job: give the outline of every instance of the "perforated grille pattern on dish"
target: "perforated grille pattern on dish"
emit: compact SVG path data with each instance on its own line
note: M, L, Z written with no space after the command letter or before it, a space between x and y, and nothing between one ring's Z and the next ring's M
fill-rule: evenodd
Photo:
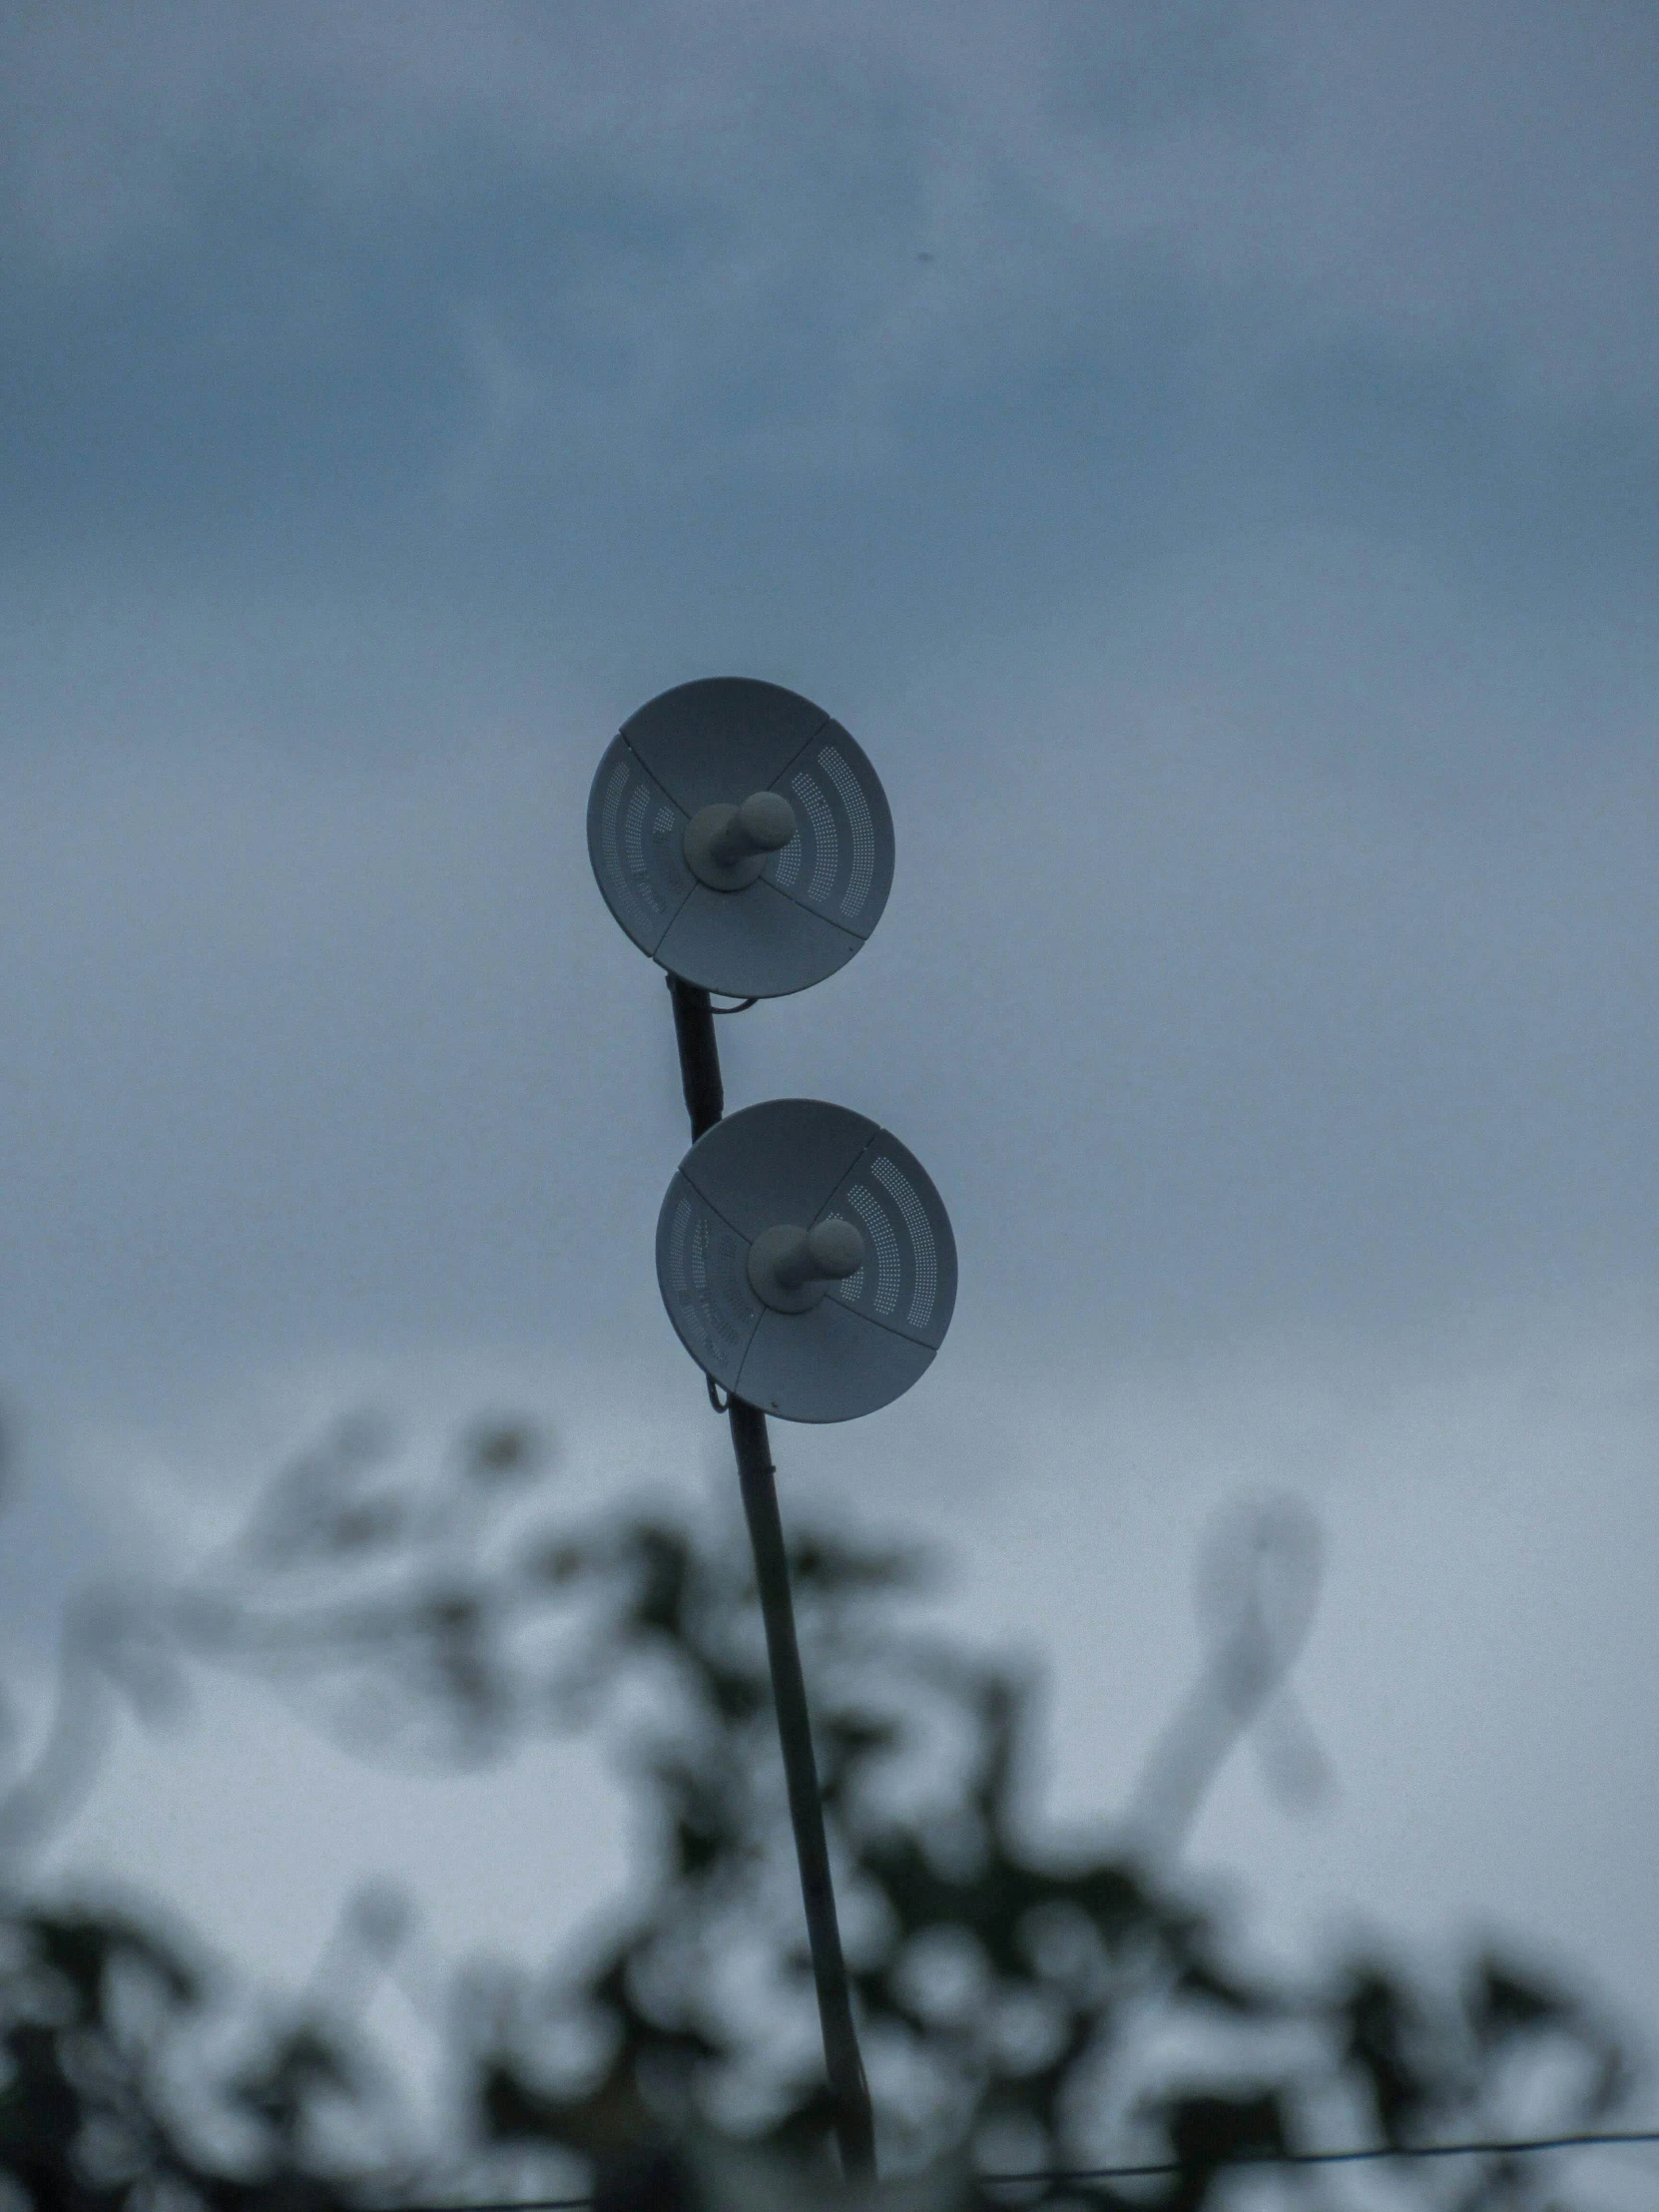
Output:
M629 893L630 886L622 868L618 830L621 801L630 779L627 761L625 757L618 759L607 782L602 813L601 841L601 856L615 888L625 896Z
M805 848L801 834L798 829L787 845L780 851L774 879L778 887L786 891L792 890L799 877Z
M654 950L693 883L682 854L684 820L625 744L618 740L597 784L590 822L593 855L605 894L620 922L644 949Z
M901 1277L901 1258L898 1244L890 1220L876 1197L861 1183L847 1186L846 1198L864 1226L876 1255L876 1287L871 1310L884 1319L896 1309Z
M660 911L662 903L648 874L643 839L644 824L651 805L651 793L642 785L635 790L629 803L624 826L624 851L628 870L636 895L655 917Z
M692 1290L687 1267L687 1242L692 1219L692 1208L688 1199L681 1197L676 1208L671 1235L671 1279L677 1300L684 1309L692 1305Z
M815 846L815 864L806 895L812 902L821 904L827 899L835 877L838 863L838 839L833 818L822 789L804 770L791 778L791 788L801 800L813 831Z
M895 1201L910 1237L914 1259L914 1278L907 1316L910 1326L925 1329L930 1322L937 1293L937 1262L933 1233L925 1211L911 1183L893 1161L883 1156L872 1160L869 1171Z
M855 1305L862 1296L866 1278L866 1270L861 1264L851 1277L842 1279L831 1286L833 1294L849 1305ZM823 1217L828 1221L845 1222L846 1216L831 1212Z
M670 1237L670 1274L672 1289L686 1336L706 1368L722 1373L733 1370L756 1320L757 1311L747 1294L747 1282L740 1288L734 1275L733 1254L722 1255L716 1251L717 1232L709 1216L694 1209L692 1202L683 1195L675 1207Z
M875 847L873 828L865 795L850 766L834 748L826 746L818 756L819 764L840 797L851 830L852 862L847 885L839 903L839 911L849 919L857 918L868 897L875 861Z

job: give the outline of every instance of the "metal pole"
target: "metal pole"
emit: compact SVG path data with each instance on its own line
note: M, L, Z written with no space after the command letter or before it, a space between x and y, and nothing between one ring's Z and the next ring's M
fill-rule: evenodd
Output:
M765 1415L735 1395L730 1402L730 1422L755 1561L812 1956L828 2076L835 2109L834 2130L847 2180L869 2181L875 2178L872 2109L852 2017L848 1979L842 1951L778 1500Z
M695 1142L723 1118L724 1094L710 992L671 975L668 982L672 998L684 1096Z
M828 1846L767 1425L762 1411L732 1395L729 1414L743 1500L753 1548L806 1915L829 2082L835 2109L834 2129L844 2174L853 2183L875 2179L872 2108L856 2037L828 1853ZM669 978L683 1086L694 1142L723 1118L724 1094L710 992L673 976Z

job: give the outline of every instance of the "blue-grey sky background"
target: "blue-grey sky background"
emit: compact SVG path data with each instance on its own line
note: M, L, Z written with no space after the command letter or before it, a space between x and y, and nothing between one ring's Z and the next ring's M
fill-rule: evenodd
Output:
M657 1306L650 1230L684 1136L661 981L611 923L586 868L582 806L599 751L634 706L691 675L751 673L803 689L851 727L888 784L900 858L882 928L841 977L725 1027L729 1098L816 1092L885 1119L926 1160L955 1214L963 1289L949 1346L910 1400L856 1430L780 1437L787 1485L938 1532L960 1560L959 1619L1051 1661L1054 1811L1110 1810L1197 1657L1185 1592L1194 1537L1219 1497L1289 1486L1327 1517L1333 1572L1301 1687L1344 1792L1319 1823L1290 1826L1240 1761L1205 1815L1194 1864L1249 1888L1290 1936L1363 1913L1422 1939L1478 1923L1585 1961L1637 2012L1659 2019L1650 1843L1655 1813L1656 1111L1659 15L1622 3L1079 5L179 6L0 10L0 566L4 1380L29 1449L1 1572L20 1666L89 1562L194 1542L307 1426L365 1392L404 1409L413 1433L508 1394L561 1423L585 1494L720 1475L698 1384ZM161 1885L279 1975L359 1867L422 1881L452 1947L552 1931L615 1880L616 1810L585 1781L554 1845L524 1839L575 1753L450 1791L361 1779L240 1692L181 1739L126 1743L63 1861Z

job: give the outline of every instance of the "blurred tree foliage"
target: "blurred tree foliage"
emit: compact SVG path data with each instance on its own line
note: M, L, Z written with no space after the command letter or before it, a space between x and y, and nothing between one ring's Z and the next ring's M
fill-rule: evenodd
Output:
M251 1670L359 1754L430 1769L488 1764L546 1729L600 1731L641 1804L651 1859L635 1905L552 1970L504 1969L453 2010L448 2031L465 2141L411 2151L392 2088L339 2005L319 1999L277 2019L248 2007L161 1921L41 1906L17 1873L0 1925L0 2166L20 2202L45 2208L335 2207L549 2194L545 2176L594 2174L610 2206L692 2203L676 2145L702 2158L703 2200L782 2201L720 2163L719 2143L757 2142L825 2171L829 2116L758 1606L738 1520L645 1509L573 1526L540 1506L545 1444L526 1423L480 1425L427 1480L409 1473L381 1424L357 1418L280 1474L234 1543L177 1589L97 1595L75 1615L56 1727L0 1797L0 1836L21 1850L88 1768L73 1755L123 1696L152 1711L177 1701L193 1663ZM1284 1677L1311 1617L1318 1553L1305 1516L1283 1503L1227 1519L1202 1565L1213 1635L1206 1670L1149 1763L1145 1805L1164 1809L1094 1849L1044 1839L1031 1806L1031 1684L1019 1671L910 1624L903 1602L926 1576L917 1553L823 1528L795 1533L792 1563L845 1932L886 2169L960 2172L949 2201L1197 2210L1230 2203L1456 2205L1461 2212L1561 2208L1588 2168L1500 2157L1367 2175L1236 2173L1227 2162L1296 2147L1579 2130L1609 2114L1629 2084L1619 2044L1592 2006L1513 1962L1482 1954L1433 1981L1382 1955L1352 1956L1298 1978L1253 1966L1236 1934L1183 1889L1167 1851L1229 1747L1252 1727L1303 1795L1321 1775ZM1147 2181L1012 2187L973 2175L1174 2159L1181 2172ZM382 1898L347 1930L364 1954L394 1951L403 1918Z

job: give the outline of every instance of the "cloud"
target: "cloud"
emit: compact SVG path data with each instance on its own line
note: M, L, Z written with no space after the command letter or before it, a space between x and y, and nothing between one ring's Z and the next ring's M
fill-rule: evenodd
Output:
M1619 2L1590 17L1531 0L1491 0L1450 13L1421 1L1353 19L1298 0L1230 0L1147 13L1128 6L962 7L945 33L931 9L842 3L784 11L641 4L589 18L515 3L465 13L415 3L383 16L307 6L56 12L17 20L7 56L15 223L67 281L209 246L228 209L276 198L309 228L322 261L428 247L439 317L504 311L563 347L583 333L611 359L606 384L684 415L699 379L730 387L745 361L816 423L848 414L877 427L895 393L1060 348L1125 269L1159 274L1221 319L1235 365L1241 337L1267 358L1338 341L1486 366L1520 402L1651 408L1654 375L1642 303L1654 289L1657 153L1648 127L1659 48L1650 11ZM310 342L325 349L350 300L324 294ZM291 270L280 297L302 324L310 315ZM536 245L502 296L516 237Z
M158 5L11 11L0 66L7 261L0 936L7 942L0 1238L12 1259L7 1386L48 1438L7 1572L28 1641L95 1548L136 1555L139 1502L181 1456L214 1502L343 1402L390 1397L427 1438L482 1397L536 1395L617 1477L702 1466L720 1441L651 1280L651 1227L685 1132L661 979L615 932L590 881L580 828L591 769L624 714L686 676L734 669L794 684L844 717L881 767L898 819L899 875L877 938L825 990L722 1024L730 1100L817 1092L881 1115L921 1154L956 1216L964 1286L953 1338L924 1385L877 1423L785 1441L785 1496L900 1497L973 1547L963 1619L1060 1652L1058 1806L1116 1804L1194 1651L1180 1592L1202 1512L1234 1487L1300 1486L1331 1509L1333 1594L1302 1688L1343 1768L1353 1817L1292 1847L1238 1769L1200 1850L1325 1899L1484 1898L1615 1960L1647 1872L1620 1840L1652 1827L1628 1683L1652 1672L1633 1562L1649 1557L1655 1099L1653 294L1653 17L1638 7L1202 5L696 7ZM159 1881L190 1860L197 1908L230 1936L258 1915L274 1971L320 1940L331 1900L294 1881L291 1789L227 1698L226 1739L123 1765L75 1847ZM549 1902L534 1792L589 1784L551 1766L521 1778L514 1824L452 1802L437 1865L400 1806L282 1738L328 1807L331 1883L395 1840L455 1928L502 1940ZM609 1812L560 1843L572 1896L609 1889L619 1842ZM453 1869L480 1864L499 1917L469 1925ZM251 1809L230 1845L215 1822L231 1758Z
M662 1324L646 1260L658 1202L684 1138L661 979L615 932L591 883L581 832L588 781L609 731L653 689L723 660L800 683L844 715L882 767L899 827L899 877L879 934L832 985L725 1025L729 1096L830 1095L886 1119L924 1158L952 1205L964 1254L963 1341L1042 1347L1192 1341L1318 1313L1365 1326L1546 1288L1649 1280L1655 1052L1637 1008L1655 989L1649 658L1600 658L1418 552L1320 533L1212 544L1090 611L1073 600L1023 643L995 633L901 688L853 625L826 634L822 665L779 663L769 608L739 601L716 647L665 618L637 666L613 637L609 673L513 617L333 597L326 571L306 597L128 591L101 611L14 609L8 652L15 706L1 895L12 952L4 1237L30 1270L17 1344L45 1370L190 1389L225 1363L420 1342L658 1346Z

